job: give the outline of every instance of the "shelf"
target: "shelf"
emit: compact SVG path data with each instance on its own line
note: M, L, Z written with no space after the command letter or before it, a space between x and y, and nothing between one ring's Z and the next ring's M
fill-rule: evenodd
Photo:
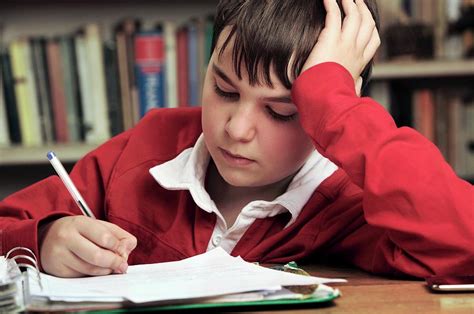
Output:
M24 165L29 164L44 164L49 162L46 156L48 151L54 151L62 162L65 163L75 162L87 153L97 147L97 145L91 144L76 144L55 144L39 147L26 147L20 146L4 147L0 147L0 166Z
M442 60L420 61L402 61L382 63L377 64L374 65L372 78L377 80L390 79L401 79L420 78L441 77L464 76L474 76L474 59L469 60Z

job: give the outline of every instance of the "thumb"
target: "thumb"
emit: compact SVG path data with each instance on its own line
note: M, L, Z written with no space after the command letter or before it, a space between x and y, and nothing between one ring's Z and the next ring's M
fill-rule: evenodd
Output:
M359 76L355 83L355 87L357 96L361 97L361 90L363 82L363 78L360 76Z

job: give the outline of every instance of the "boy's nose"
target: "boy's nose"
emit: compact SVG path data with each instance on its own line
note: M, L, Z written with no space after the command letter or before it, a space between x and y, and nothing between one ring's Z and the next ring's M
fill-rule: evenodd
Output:
M235 112L231 113L225 126L225 130L231 138L237 141L242 141L247 142L253 139L256 133L256 127L255 114L251 110L243 108L238 108Z

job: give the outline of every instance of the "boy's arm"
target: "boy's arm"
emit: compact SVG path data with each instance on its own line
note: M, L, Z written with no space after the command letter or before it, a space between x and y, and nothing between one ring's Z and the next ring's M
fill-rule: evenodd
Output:
M316 65L303 73L295 82L292 92L293 99L298 108L303 128L312 138L317 149L343 169L355 184L363 189L362 203L365 218L370 225L386 230L377 247L378 252L387 259L387 271L391 268L404 273L422 277L435 273L474 273L474 222L473 218L474 190L473 186L457 177L452 168L448 165L435 145L411 128L398 128L386 110L370 98L361 98L356 95L353 77L344 67L336 63L329 62ZM364 235L352 235L363 240Z
M34 251L35 255L39 258L38 237L38 228L49 222L68 215L83 215L58 176L51 176L22 190L11 195L0 202L0 254L4 255L12 248L19 246L27 247ZM72 180L98 219L104 219L104 199L107 186L113 174L114 166L128 140L129 131L109 141L84 157L75 165L70 175ZM50 173L54 173L52 167Z

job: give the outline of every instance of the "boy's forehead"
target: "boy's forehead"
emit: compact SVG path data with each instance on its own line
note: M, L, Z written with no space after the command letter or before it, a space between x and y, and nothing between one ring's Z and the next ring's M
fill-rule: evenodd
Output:
M231 78L239 79L234 67L233 52L235 36L232 36L222 51L222 49L228 38L231 32L231 27L227 26L222 31L216 43L215 50L212 58L215 65ZM267 86L276 89L287 89L278 78L273 62L270 66L270 79L273 86ZM255 85L266 86L264 76L264 70L262 63L260 63L257 70L258 80ZM240 72L242 79L249 83L249 76L245 62L245 60L243 60L240 66Z

